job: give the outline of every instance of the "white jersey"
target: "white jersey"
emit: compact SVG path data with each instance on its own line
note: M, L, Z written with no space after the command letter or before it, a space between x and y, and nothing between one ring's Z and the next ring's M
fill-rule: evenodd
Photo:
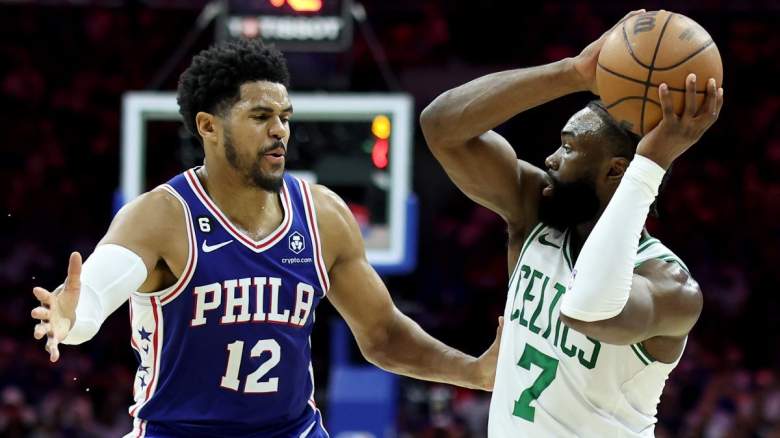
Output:
M517 437L653 437L657 408L666 379L677 363L667 364L655 361L640 344L630 345L612 345L600 342L568 328L560 319L560 299L566 291L573 264L571 253L571 230L561 232L539 223L525 241L510 281L504 314L504 325L489 416L488 434L490 438ZM687 267L657 239L646 236L639 243L636 266L649 259L658 259L679 263L687 272Z

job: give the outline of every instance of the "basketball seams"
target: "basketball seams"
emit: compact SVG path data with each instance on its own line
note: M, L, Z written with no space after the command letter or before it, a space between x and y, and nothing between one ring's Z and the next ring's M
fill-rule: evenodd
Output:
M671 70L689 61L695 57L714 44L714 40L711 39L708 41L699 48L686 57L680 61L670 66L666 67L657 67L653 70L658 71L664 71ZM703 94L707 91L703 91L701 93Z
M636 55L633 50L629 41L627 33L625 27L625 21L622 26L623 39L627 50L633 59L641 66L645 68L651 68L647 64L643 63Z
M646 134L661 119L660 104L658 97L660 85L665 83L672 94L675 109L679 108L681 97L687 93L687 86L681 78L682 74L693 72L702 77L711 76L721 81L722 70L718 48L710 35L697 23L683 15L668 11L660 10L621 21L604 45L606 51L600 55L596 67L598 86L605 89L600 94L606 108L617 119L627 123L626 127L641 136ZM706 86L691 91L699 102L706 97L707 91Z
M645 84L645 89L643 101L640 116L640 134L645 135L644 124L645 124L644 119L647 97L651 83L651 80L654 69L655 62L659 51L661 42L669 23L676 14L671 12L667 17L657 39L656 45L650 65L648 68L648 75Z
M598 64L598 67L608 73L626 80L639 84L645 85L646 81L638 79L622 74L602 65L603 64ZM686 88L680 88L669 86L668 85L669 91L686 92ZM651 87L657 88L661 85L651 82L649 83ZM700 94L702 95L706 94L706 89L701 91L696 90L696 94ZM653 101L653 100L649 98L647 100L660 105L657 101ZM657 69L657 68L653 71L662 71L667 69ZM643 98L643 96L634 96L638 98ZM611 103L608 107L611 107Z

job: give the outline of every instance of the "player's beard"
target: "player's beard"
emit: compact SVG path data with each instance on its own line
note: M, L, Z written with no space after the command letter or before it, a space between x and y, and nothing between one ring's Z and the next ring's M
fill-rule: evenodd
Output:
M247 164L240 158L233 143L231 134L228 128L224 130L224 139L225 155L228 162L234 169L242 174L248 183L263 190L278 193L282 186L284 177L280 176L267 175L263 170L260 165L264 157L264 150L259 151L255 160ZM280 146L285 147L281 141L277 141L271 149Z
M539 206L539 217L540 221L561 231L580 224L594 220L599 211L600 203L593 180L587 175L577 180L570 182L562 182L551 176L553 191L550 196L542 196Z

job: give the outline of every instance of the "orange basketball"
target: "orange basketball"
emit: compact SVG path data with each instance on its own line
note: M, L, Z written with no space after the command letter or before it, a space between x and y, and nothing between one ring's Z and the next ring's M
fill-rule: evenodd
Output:
M621 23L610 33L600 52L596 74L596 80L601 99L612 116L619 122L637 134L644 135L660 122L662 115L658 94L658 87L662 82L667 84L674 100L674 111L681 115L684 105L685 80L689 73L696 74L697 105L701 105L706 95L706 85L709 78L715 78L717 87L722 86L723 71L721 58L716 45L706 30L694 21L684 15L662 10L635 15Z

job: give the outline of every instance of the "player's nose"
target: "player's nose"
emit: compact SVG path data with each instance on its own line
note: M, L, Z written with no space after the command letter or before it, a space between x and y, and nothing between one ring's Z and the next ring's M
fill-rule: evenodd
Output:
M556 153L554 153L548 156L545 160L545 166L549 169L553 170L557 170L559 166L559 161L557 157L557 150Z
M280 140L286 137L289 131L287 126L285 124L281 119L277 117L269 126L269 136L270 136L278 140Z

